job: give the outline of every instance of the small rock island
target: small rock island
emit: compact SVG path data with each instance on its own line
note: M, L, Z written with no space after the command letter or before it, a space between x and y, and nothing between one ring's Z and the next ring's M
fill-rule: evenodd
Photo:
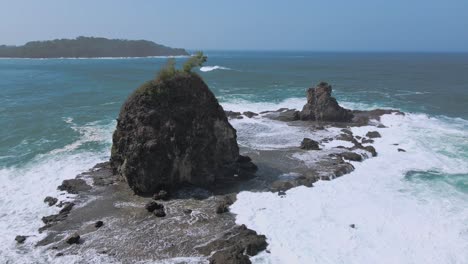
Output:
M149 41L145 40L134 40L110 39L99 37L85 37L81 36L74 39L59 39L44 41L31 41L22 46L14 46L0 45L0 58L88 58L111 57L138 57L161 56L187 56L190 54L183 49L177 48L172 48Z

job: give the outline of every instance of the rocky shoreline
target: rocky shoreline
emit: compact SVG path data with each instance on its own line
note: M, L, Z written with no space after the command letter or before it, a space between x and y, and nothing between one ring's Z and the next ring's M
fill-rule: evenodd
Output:
M180 185L177 189L159 190L154 197L135 195L135 191L116 171L109 162L99 164L90 170L62 183L57 189L75 195L72 201L60 201L53 197L45 197L45 205L60 207L57 214L43 217L44 226L39 231L48 233L37 245L56 253L56 257L94 252L120 263L133 263L137 261L167 261L171 263L250 263L249 258L267 249L267 237L243 226L235 225L235 215L229 213L229 206L235 202L237 193L241 191L276 191L280 196L287 195L287 190L299 186L312 187L317 180L331 180L351 172L354 168L350 161L359 162L379 154L372 145L374 138L381 137L377 131L370 130L365 137L356 136L347 128L355 126L365 126L385 127L379 121L380 116L386 114L404 114L394 110L353 111L341 108L331 96L331 86L322 82L316 89L309 89L307 103L303 110L281 109L258 113L225 111L227 119L262 118L285 122L289 126L299 126L321 136L314 139L305 138L294 147L277 150L258 150L251 148L241 147L239 151L257 166L256 177L233 182L227 185L214 183L200 187L189 184ZM307 164L297 157L302 155L313 156L313 165ZM322 148L331 142L337 143L334 148Z

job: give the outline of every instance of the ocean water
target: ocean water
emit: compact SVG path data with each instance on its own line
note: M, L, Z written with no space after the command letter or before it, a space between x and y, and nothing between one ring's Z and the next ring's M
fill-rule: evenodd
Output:
M282 198L272 193L241 192L231 210L237 214L236 221L267 236L270 252L251 258L256 263L468 263L468 54L400 53L344 53L207 51L208 61L199 71L226 110L243 111L273 110L282 107L301 108L305 101L305 90L322 80L333 84L335 96L342 105L353 109L394 108L407 112L406 116L387 115L381 120L388 128L378 128L383 137L374 143L380 156L355 164L355 172L330 182L318 182L314 188L299 187L291 190ZM52 254L33 246L43 235L36 234L43 215L54 213L57 209L47 207L41 200L48 195L65 197L55 189L63 179L70 178L109 158L112 133L121 104L133 90L146 80L151 79L165 62L165 58L121 58L117 59L0 59L0 263L109 262L94 254L55 259ZM309 132L274 121L256 118L231 121L237 130L240 144L255 149L277 149L297 145L304 136L314 137ZM31 236L24 245L17 246L13 238L19 234ZM356 135L364 134L371 128L361 127L352 129ZM310 166L314 161L310 156L296 156ZM398 152L396 148L403 148L408 152Z

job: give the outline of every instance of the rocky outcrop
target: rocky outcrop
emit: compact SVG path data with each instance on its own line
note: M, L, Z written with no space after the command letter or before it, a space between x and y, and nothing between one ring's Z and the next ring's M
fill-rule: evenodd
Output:
M301 120L327 121L334 122L348 122L352 120L353 116L352 112L350 110L340 107L335 98L331 97L332 90L332 86L325 82L321 82L314 88L309 88L307 92L307 104L303 108L299 115Z
M218 182L227 182L252 177L256 167L250 160L239 155L239 149L236 139L236 130L230 125L222 108L213 94L201 78L194 74L179 73L174 76L163 81L149 81L134 92L127 100L121 109L113 139L111 158L111 165L114 171L123 177L135 192L141 194L152 194L162 189L177 188L182 182L204 187L209 187Z
M72 194L76 194L80 192L88 191L92 188L82 179L67 179L69 180L64 180L60 186L58 186L58 190L63 191L67 191L67 192Z
M301 143L300 148L306 150L320 150L319 144L318 142L313 140L309 138L304 138L302 142Z

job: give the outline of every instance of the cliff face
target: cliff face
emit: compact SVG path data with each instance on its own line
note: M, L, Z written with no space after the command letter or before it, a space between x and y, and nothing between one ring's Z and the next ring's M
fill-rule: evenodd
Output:
M134 92L124 104L119 115L117 127L113 137L113 144L111 158L111 165L115 172L123 176L133 190L137 193L153 193L162 188L175 188L182 183L188 183L206 187L216 182L230 181L249 176L248 171L254 171L256 166L251 163L249 158L240 156L236 138L236 131L229 123L222 108L213 94L201 78L194 74L179 73L173 77L164 81L154 81L148 82Z
M352 120L353 116L352 111L344 108L339 105L335 98L331 97L332 89L331 85L325 82L321 82L314 88L309 88L307 92L307 101L299 115L301 120L331 121L332 122L348 122Z
M29 42L22 46L0 46L0 57L15 58L75 58L79 57L83 58L100 57L136 57L159 56L167 56L190 55L183 49L179 49L167 47L150 41L140 40L128 40L112 39L89 37L79 37L75 39L59 39L47 41L37 41Z

